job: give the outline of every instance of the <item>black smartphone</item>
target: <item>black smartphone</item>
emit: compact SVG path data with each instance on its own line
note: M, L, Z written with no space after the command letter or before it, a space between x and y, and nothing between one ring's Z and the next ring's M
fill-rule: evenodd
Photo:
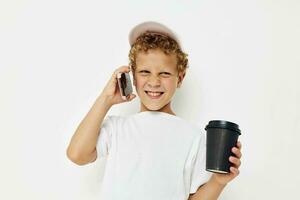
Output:
M119 72L117 75L117 79L122 99L127 100L132 93L133 89L132 91L132 85L129 73L123 72Z

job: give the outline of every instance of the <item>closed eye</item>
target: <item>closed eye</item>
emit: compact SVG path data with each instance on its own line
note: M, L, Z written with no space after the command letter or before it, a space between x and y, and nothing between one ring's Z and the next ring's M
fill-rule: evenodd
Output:
M162 72L162 74L171 75L170 73L166 72Z
M162 72L158 74L161 75L162 78L170 78L168 77L172 76L172 74L168 72ZM140 76L148 76L151 72L146 70L142 70L138 72L142 75Z
M144 75L150 73L149 71L145 70L141 70L139 71L138 72L138 73Z

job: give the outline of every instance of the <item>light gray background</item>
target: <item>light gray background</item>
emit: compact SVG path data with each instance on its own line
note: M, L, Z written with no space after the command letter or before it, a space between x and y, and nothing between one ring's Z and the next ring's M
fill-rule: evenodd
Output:
M27 0L1 0L0 7L0 154L0 199L65 200L97 199L105 160L98 160L92 164L84 166L77 166L66 159L65 150L73 133L100 93L114 70L120 66L129 63L127 58L129 47L127 36L130 28L145 20L157 20L171 27L179 34L185 49L189 54L190 68L182 86L174 98L173 107L177 115L194 123L204 131L205 126L210 119L224 119L238 123L243 133L240 139L243 145L243 152L241 174L226 187L220 198L224 200L289 199L296 199L299 195L297 191L300 180L298 172L300 165L299 159L300 105L299 73L300 61L300 28L299 1L241 0L217 1L208 0L198 1L113 1ZM125 115L139 111L138 97L133 102L116 105L107 113Z

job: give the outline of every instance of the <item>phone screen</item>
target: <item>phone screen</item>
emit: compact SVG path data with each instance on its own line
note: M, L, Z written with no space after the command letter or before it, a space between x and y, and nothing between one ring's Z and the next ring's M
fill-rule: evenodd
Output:
M121 94L124 97L128 97L132 92L132 88L131 81L129 73L120 73L122 74L118 75L118 82Z

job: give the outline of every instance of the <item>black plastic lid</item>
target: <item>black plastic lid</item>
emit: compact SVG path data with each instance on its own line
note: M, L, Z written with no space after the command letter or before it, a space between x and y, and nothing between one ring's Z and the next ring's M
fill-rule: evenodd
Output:
M241 132L238 125L232 122L227 121L223 120L213 120L209 121L209 123L205 128L206 131L209 128L223 128L232 130L238 132L240 135L241 133Z

